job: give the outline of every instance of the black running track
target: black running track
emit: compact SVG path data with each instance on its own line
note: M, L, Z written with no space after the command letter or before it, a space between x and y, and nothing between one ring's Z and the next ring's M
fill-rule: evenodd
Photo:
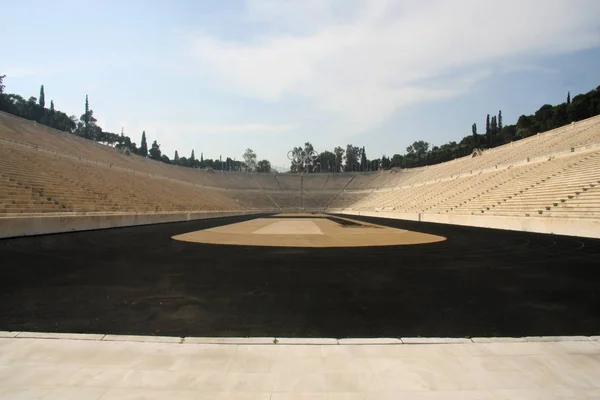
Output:
M445 236L447 240L439 243L405 246L336 249L256 247L194 244L171 240L172 235L246 220L252 217L232 217L221 219L0 240L0 330L190 336L348 337L450 337L560 335L600 335L600 240L369 218L357 218L390 226Z

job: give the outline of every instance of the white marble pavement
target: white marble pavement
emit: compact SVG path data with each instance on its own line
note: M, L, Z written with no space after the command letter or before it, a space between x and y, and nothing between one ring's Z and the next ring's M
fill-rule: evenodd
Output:
M271 400L320 399L600 399L600 337L449 340L439 339L314 340L300 339L279 339L275 345L272 338L252 339L154 338L100 335L64 335L0 332L0 399L89 400L177 399L260 399Z

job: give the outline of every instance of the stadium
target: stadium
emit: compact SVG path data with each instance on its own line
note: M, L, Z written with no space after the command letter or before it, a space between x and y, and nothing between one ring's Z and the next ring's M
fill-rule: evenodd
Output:
M86 386L89 379L108 379L104 384L120 386L102 374L111 369L130 368L128 382L139 389L172 390L176 387L242 391L252 398L291 391L357 393L402 390L425 390L426 384L406 369L398 387L398 372L375 370L372 358L393 356L428 363L440 390L477 390L482 379L501 383L511 379L539 388L554 379L565 387L583 389L567 379L587 382L583 388L594 398L593 379L598 383L597 354L600 325L600 117L594 117L456 160L426 167L366 172L284 174L202 170L169 165L113 148L4 113L0 113L0 254L0 324L4 361L36 366L10 378L22 383L48 381L51 386ZM137 369L130 364L137 358L168 365L164 383L150 381L152 367ZM204 372L190 381L168 381L181 360ZM264 372L283 359L288 361L287 377L281 381ZM317 361L328 365L317 381L304 380ZM486 368L486 376L466 364L493 360L498 370ZM69 359L68 353L91 358L85 373ZM467 370L445 383L439 366ZM568 374L565 369L586 357L591 361ZM523 382L519 378L532 365L539 367ZM523 363L507 365L516 356Z

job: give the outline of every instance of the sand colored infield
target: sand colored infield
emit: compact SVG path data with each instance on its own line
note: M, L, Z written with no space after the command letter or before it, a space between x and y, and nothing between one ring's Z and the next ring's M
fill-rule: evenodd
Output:
M312 234L322 235L323 233L319 227L312 221L294 220L285 220L283 221L276 221L252 233L255 234L273 234L278 235L282 234L287 235L314 235Z
M443 241L445 237L399 229L376 225L344 218L342 220L356 223L356 225L343 225L321 216L305 215L298 219L287 215L281 215L281 218L263 218L172 236L176 240L200 243L236 245L288 247L354 247L408 245L431 243Z

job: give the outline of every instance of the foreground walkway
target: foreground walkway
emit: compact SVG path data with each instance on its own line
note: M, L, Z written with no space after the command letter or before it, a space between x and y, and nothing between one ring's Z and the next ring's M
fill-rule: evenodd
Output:
M0 332L0 399L120 400L143 399L258 399L272 400L315 399L600 399L600 338L592 337L517 339L465 340L459 343L408 344L412 340L382 340L339 342L334 339L317 340L315 344L304 344L307 340L280 340L274 345L271 339L243 340L238 344L208 344L206 339L180 338L124 337L104 335L57 335L55 339L27 337L37 335Z

